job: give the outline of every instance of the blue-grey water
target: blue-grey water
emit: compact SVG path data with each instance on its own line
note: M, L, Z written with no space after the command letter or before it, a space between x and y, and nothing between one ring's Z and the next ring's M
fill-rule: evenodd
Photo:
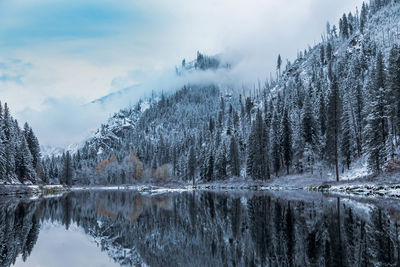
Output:
M400 244L398 224L400 217L400 209L397 201L361 201L298 191L284 192L189 192L152 195L129 191L89 191L68 193L60 197L36 199L0 199L0 266L30 266L34 267L73 266L258 266L399 266Z

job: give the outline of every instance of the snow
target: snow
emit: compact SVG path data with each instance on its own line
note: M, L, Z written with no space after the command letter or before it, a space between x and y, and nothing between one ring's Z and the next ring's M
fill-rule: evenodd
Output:
M356 179L368 176L369 174L370 176L370 172L368 169L368 165L365 158L363 157L362 157L353 164L352 165L350 169L351 170L347 170L342 174L341 175L341 180L345 180L347 181Z
M362 214L365 218L369 217L370 212L374 209L375 206L369 203L362 202L347 198L342 198L341 201L344 204L353 208L353 210L355 210Z

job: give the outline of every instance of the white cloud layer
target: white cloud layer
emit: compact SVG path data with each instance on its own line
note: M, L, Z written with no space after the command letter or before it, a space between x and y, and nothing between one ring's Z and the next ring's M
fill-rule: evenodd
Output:
M319 41L327 20L334 24L344 12L355 11L355 7L361 5L361 0L283 0L279 1L267 0L218 0L189 1L185 0L142 0L134 1L122 0L117 2L109 0L90 1L66 0L17 0L0 2L0 100L8 102L13 112L20 121L29 121L38 133L41 143L47 145L65 145L76 142L118 108L113 106L105 110L97 109L87 110L85 104L93 100L131 85L140 84L127 99L121 100L120 107L133 102L150 90L163 90L180 84L182 80L174 81L171 77L171 67L179 64L182 58L193 58L197 50L210 54L223 53L231 57L241 58L241 62L236 70L240 73L239 77L249 82L266 77L275 69L276 56L280 53L284 59L294 60L298 50Z

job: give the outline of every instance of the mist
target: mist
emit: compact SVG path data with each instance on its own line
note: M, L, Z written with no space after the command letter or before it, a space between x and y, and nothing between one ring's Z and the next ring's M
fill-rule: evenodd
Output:
M165 1L121 1L116 4L112 0L90 1L84 4L79 1L20 0L10 3L2 2L0 8L0 101L9 103L12 112L20 122L28 121L36 132L42 145L63 146L81 142L118 110L134 105L140 98L156 93L173 91L188 83L212 81L229 86L258 83L271 75L275 77L277 55L281 54L284 64L295 59L297 52L319 41L324 33L326 21L336 25L343 12L356 12L356 6L360 7L362 1L299 0L267 1L208 1L196 2L179 0ZM179 66L183 58L189 61L195 58L197 51L210 55L221 54L234 63L232 71L204 72L176 77L175 66ZM114 93L103 103L93 101Z

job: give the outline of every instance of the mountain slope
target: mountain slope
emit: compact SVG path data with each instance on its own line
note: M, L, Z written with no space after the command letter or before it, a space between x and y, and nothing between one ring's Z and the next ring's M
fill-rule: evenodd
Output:
M148 109L138 112L136 108L130 108L113 116L112 121L102 127L73 158L76 183L127 183L173 179L205 181L225 180L229 177L250 177L263 180L287 174L307 173L324 177L329 180L340 179L342 172L354 168L356 163L366 159L371 174L385 171L388 166L396 166L399 157L400 107L400 58L398 26L400 22L400 2L387 0L363 4L360 15L344 14L338 24L329 29L321 43L300 53L293 63L288 63L277 80L271 80L252 89L246 88L242 94L217 83L189 84L174 93L162 95L158 101L151 102ZM62 167L62 159L46 160L52 170ZM204 56L210 69L221 66L208 57ZM203 71L199 68L186 67L191 71Z

